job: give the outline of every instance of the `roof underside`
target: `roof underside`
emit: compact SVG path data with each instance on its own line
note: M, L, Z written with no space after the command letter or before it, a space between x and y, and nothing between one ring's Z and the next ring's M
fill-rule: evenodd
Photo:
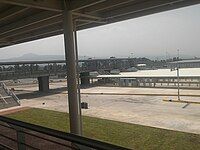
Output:
M34 40L48 37L61 34L63 33L63 19L62 15L63 11L63 0L0 0L0 47L3 47ZM68 9L73 12L73 18L76 22L77 30L89 28L97 26L111 23L129 19L160 12L174 9L192 5L200 3L200 0L66 0L69 5Z

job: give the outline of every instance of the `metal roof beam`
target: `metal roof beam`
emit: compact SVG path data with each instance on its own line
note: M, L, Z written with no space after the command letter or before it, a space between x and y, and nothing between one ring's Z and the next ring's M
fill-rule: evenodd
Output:
M178 1L180 2L176 1L178 3L172 3L170 4L169 2L158 6L151 6L148 4L150 6L143 9L133 9L134 8L136 8L133 5L132 9L132 11L131 12L131 7L125 9L121 9L121 11L124 11L124 13L120 12L119 15L113 16L107 19L107 22L110 23L121 21L129 19L135 18L152 14L165 11L171 10L188 6L198 4L200 4L200 0L180 0ZM112 12L115 13L116 13L117 10L116 10ZM176 2L173 0L169 0L174 2Z
M30 8L24 7L15 6L11 8L6 11L0 13L0 21L2 21L14 16L29 9Z
M131 4L123 8L119 9L115 9L111 11L107 11L98 15L104 18L108 17L108 18L104 20L108 22L106 23L112 23L135 18L152 14L156 13L170 10L184 7L197 4L200 4L200 0L178 0L180 1L169 0L163 1L165 2L164 5L162 0L155 0L152 4L152 1L148 1L148 0L147 1L142 3L138 3L134 5ZM78 30L82 30L82 29L95 27L101 25L94 22L90 22L92 23L87 23L79 24L78 26ZM170 2L177 2L175 3L168 3ZM156 6L155 4L157 4ZM158 7L158 3L159 5ZM154 5L153 4L154 2Z
M0 48L8 46L10 46L23 43L26 42L28 42L36 40L50 37L59 35L63 33L63 31L57 31L59 30L55 31L51 31L50 33L41 34L37 36L31 37L27 37L27 38L23 40L15 39L15 41L2 43L0 41Z
M110 0L103 2L96 5L92 7L88 7L88 8L81 10L85 13L91 13L104 10L115 7L121 5L126 4L130 2L134 1L136 0Z
M2 3L5 3L15 5L27 7L36 8L46 10L52 11L56 11L60 12L63 11L63 1L65 0L1 0ZM105 1L107 0L75 0L71 1L67 0L69 3L69 9L74 11L82 9Z
M44 12L36 14L32 16L24 18L22 20L15 22L12 23L7 25L0 28L0 35L2 35L13 32L19 29L21 29L28 26L36 24L49 19L61 16L61 14L59 13L44 11Z
M27 7L42 9L46 10L55 11L59 11L59 12L63 10L62 7L62 5L63 1L61 0L1 0L2 3L5 3L15 5Z
M155 0L154 2L150 1L143 2L139 3L139 1L137 4L131 5L118 9L113 10L111 11L107 11L103 13L103 17L108 18L112 18L124 15L140 12L145 11L149 9L151 9L156 8L161 6L172 5L172 4L178 2L183 1L185 0L165 0L164 2L161 0Z
M39 36L44 35L51 33L54 33L58 31L62 31L63 25L61 24L56 24L54 25L53 25L40 29L34 31L19 35L15 37L12 37L8 39L8 43L9 41L13 41L17 42L15 41L20 41L24 40L28 38L34 38Z
M43 28L42 30L39 29L34 31L19 35L20 36L15 36L8 39L0 44L1 45L5 44L10 43L10 45L12 45L28 41L32 40L41 39L39 38L49 37L51 34L51 36L55 35L59 35L57 33L61 34L63 31L62 26L64 25L60 24L54 24L56 25L52 25L47 28Z
M79 17L83 17L91 19L102 20L103 20L103 18L96 16L86 14L82 13L73 12L73 15L75 15Z
M85 19L78 19L75 21L80 22L93 23L106 24L108 22L95 20ZM80 26L80 25L79 24L79 26Z
M74 1L70 1L70 10L73 10L74 11L89 7L90 6L92 6L103 2L107 0L72 0Z
M11 33L9 32L4 34L0 36L0 40L3 39L4 39L14 36L29 32L42 28L50 26L54 24L57 24L62 22L62 16L58 16L51 18L52 19L45 20L41 22L33 24L33 25L22 28L15 31Z

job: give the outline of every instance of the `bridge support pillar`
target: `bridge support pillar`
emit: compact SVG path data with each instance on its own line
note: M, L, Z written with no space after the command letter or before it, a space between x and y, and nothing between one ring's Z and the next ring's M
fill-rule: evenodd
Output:
M40 76L42 77L38 77L38 79L39 91L44 92L48 92L49 90L49 76Z
M90 81L89 72L82 72L81 74L80 72L81 85L89 85L90 83Z

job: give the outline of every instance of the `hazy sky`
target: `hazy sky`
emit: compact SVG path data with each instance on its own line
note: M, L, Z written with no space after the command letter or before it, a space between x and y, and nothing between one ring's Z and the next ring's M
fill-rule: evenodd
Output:
M119 57L125 57L130 56L131 53L138 57L144 57L142 56L153 57L162 56L165 58L167 51L170 56L177 54L177 49L180 49L180 54L183 56L187 55L193 57L195 56L200 57L200 5L196 5L188 7L170 11L160 13L138 18L116 23L80 31L79 30L78 35L79 55L83 56L98 57L108 57L112 56ZM64 51L63 36L62 35L58 36L45 39L22 44L17 45L0 49L0 59L10 58L13 57L20 56L27 53L32 53L46 55L63 55Z

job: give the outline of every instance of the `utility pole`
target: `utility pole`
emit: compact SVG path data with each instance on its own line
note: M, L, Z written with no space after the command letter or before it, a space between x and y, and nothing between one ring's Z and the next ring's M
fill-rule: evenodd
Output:
M177 63L177 67L176 68L172 68L171 71L175 71L176 69L177 73L177 85L178 83L177 88L178 95L177 93L178 99L180 102L180 72L179 68L180 70L179 57L180 57L179 48L177 51L178 56L177 59L178 57Z
M131 54L131 58L133 58L133 51Z
M178 100L180 100L180 72L179 71L180 67L179 63L180 57L180 52L178 48L177 52L178 50L178 56L177 69L177 73L178 87Z
M178 95L178 100L180 100L180 77L179 66L176 67L178 68L174 68L170 70L173 71L177 71L177 84L178 82L177 91L178 89L177 93L178 91L177 97Z
M179 67L177 67L177 74L178 86L178 100L180 100L180 80L179 71Z
M180 57L180 52L178 48L177 52L178 50L178 56L177 69L177 73L178 87L178 100L180 100L180 75L179 77L180 73L179 71L180 67L179 63Z
M180 58L180 53L179 49L177 50L178 56L178 62Z

